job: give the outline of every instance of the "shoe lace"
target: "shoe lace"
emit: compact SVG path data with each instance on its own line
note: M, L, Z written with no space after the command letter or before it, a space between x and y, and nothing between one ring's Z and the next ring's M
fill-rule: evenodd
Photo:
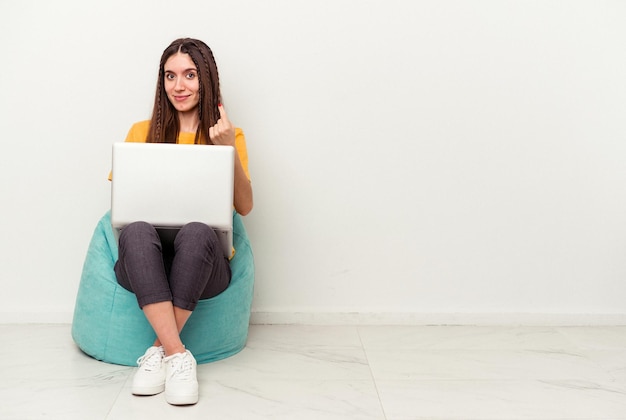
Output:
M155 348L140 357L137 361L138 366L144 370L149 371L157 371L161 369L162 357L161 349Z
M172 378L176 377L177 379L186 380L192 378L192 367L193 367L191 359L184 354L173 356L170 362L171 369L171 373L170 377Z

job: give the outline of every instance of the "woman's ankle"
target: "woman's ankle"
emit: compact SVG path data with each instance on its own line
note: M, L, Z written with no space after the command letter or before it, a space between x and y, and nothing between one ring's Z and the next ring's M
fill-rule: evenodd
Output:
M185 353L186 349L184 345L180 344L180 345L167 346L163 345L164 353L165 351L165 356L169 356L180 353Z

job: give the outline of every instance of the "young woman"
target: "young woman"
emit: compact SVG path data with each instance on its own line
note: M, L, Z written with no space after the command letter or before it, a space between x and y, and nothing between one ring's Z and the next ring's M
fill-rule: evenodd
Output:
M119 284L136 294L138 303L156 334L156 341L138 361L139 367L133 379L132 392L137 395L153 395L165 391L166 400L173 405L195 404L198 400L198 383L196 377L196 362L192 354L186 349L179 335L199 300L216 296L228 287L231 273L228 259L224 257L215 233L209 226L193 222L181 228L173 240L161 235L154 227L144 222L135 222L122 229L119 240L119 258L114 268ZM234 208L241 215L247 215L253 208L253 196L248 170L248 159L243 132L231 123L222 104L217 67L211 50L204 42L194 39L177 39L167 47L161 57L152 119L134 124L128 134L126 141L228 145L236 148L234 187Z

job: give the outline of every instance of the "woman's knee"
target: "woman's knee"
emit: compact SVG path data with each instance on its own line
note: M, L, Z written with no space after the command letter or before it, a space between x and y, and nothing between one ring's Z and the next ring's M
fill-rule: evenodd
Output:
M120 245L124 244L128 244L129 242L140 243L144 243L150 240L158 239L158 234L155 228L151 224L141 221L137 221L139 222L134 222L121 229L119 240Z
M191 222L182 227L176 236L175 243L177 247L188 243L196 245L203 244L213 245L218 242L217 235L211 227L201 222Z

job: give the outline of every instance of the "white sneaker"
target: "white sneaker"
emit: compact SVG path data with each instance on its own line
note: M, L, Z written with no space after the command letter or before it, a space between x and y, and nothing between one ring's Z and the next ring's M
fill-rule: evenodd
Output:
M198 399L198 384L196 374L196 370L197 362L191 353L187 350L183 353L179 353L166 357L164 361L166 373L165 394L165 398L168 403L174 405L188 405L197 403Z
M133 379L132 388L132 393L136 395L154 395L164 391L165 387L165 367L163 362L165 355L163 348L153 346L148 348L144 355L137 360L139 367Z

